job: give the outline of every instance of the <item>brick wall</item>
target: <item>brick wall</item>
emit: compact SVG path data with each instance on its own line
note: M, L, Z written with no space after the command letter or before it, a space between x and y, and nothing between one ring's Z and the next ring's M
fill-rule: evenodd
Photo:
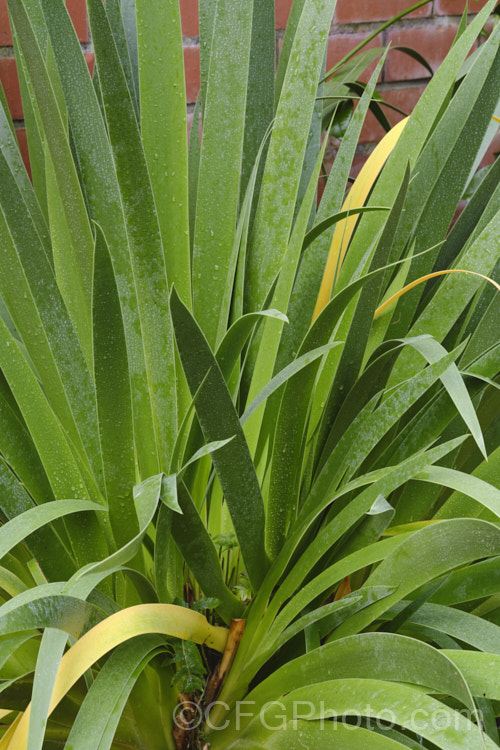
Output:
M422 54L435 70L451 46L461 15L468 1L468 11L475 14L487 0L434 0L377 36L370 46L399 45L412 47ZM381 24L410 5L413 0L338 0L328 47L328 66L332 65ZM379 92L391 103L409 113L425 87L430 73L421 65L397 50L390 52L380 81ZM15 124L20 144L26 159L26 140L23 128L21 103L5 0L0 0L0 77ZM200 83L199 69L198 0L181 0L181 6L188 105L188 112L192 111ZM85 0L67 0L67 5L90 66L94 64L86 17ZM365 126L356 158L355 171L359 169L376 142L383 134L382 128L370 113ZM276 0L276 26L277 50L284 33L292 0ZM388 117L394 124L401 116L392 110L387 110ZM335 142L333 142L328 155L333 160L335 153ZM490 150L490 155L500 148L498 139Z

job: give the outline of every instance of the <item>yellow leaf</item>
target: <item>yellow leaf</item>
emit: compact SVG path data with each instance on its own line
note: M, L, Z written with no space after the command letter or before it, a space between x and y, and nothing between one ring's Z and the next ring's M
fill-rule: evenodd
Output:
M348 576L343 579L343 580L338 587L335 594L334 601L338 601L346 596L351 593L350 577Z
M389 156L397 142L408 120L407 117L389 131L372 153L353 184L341 210L346 211L354 207L362 207L367 199L376 180ZM328 258L313 317L313 322L329 302L336 277L344 259L347 249L358 220L358 215L353 215L338 223L334 233L330 251Z
M457 273L467 274L477 276L487 281L495 286L498 291L500 291L500 285L491 278L479 273L468 270L454 269L450 269L448 270L437 271L419 278L404 287L393 295L387 300L375 311L374 318L376 318L381 314L399 298L406 293L420 284L437 277L448 274Z
M11 724L5 733L0 740L0 750L8 750L10 747L10 743L23 715L24 714L20 713ZM11 714L11 711L6 712Z
M383 536L386 537L396 536L410 532L414 532L440 522L437 518L436 520L429 520L425 521L413 522L401 525L388 528L384 533Z
M206 645L213 649L224 653L228 632L226 628L211 625L202 614L179 606L163 604L144 604L122 610L112 615L90 630L74 644L62 658L55 682L49 710L49 715L75 683L96 661L128 639L141 635L156 633L175 637ZM27 744L30 710L29 705L21 719L9 744L4 745L10 750L25 750ZM0 745L0 750L4 750L4 746Z

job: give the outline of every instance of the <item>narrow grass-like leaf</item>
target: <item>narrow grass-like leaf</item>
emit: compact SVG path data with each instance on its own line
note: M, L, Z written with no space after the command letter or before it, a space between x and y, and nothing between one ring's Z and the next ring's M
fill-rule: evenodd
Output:
M325 462L313 485L307 501L309 507L313 507L319 498L327 494L341 480L345 481L351 477L382 437L407 410L447 371L460 353L461 347L430 365L422 372L402 384L376 409L374 398L367 405L345 433Z
M447 57L430 81L423 95L415 107L400 139L392 152L387 164L376 185L367 205L392 205L408 162L412 168L429 135L434 129L442 114L443 107L448 103L448 96L455 82L457 69L464 60L495 5L495 0L491 0L472 21L467 30L455 44ZM343 265L339 280L340 287L350 282L360 261L364 256L366 249L378 234L383 224L384 217L372 214L364 217L359 226L350 248L349 255ZM425 247L429 247L433 242L428 243L426 238Z
M1 277L0 287L2 295L25 346L37 370L52 407L84 461L91 464L96 476L99 476L96 416L93 400L93 388L89 370L56 281L53 270L19 189L4 158L0 154L0 194L2 201L0 216L0 231L4 272Z

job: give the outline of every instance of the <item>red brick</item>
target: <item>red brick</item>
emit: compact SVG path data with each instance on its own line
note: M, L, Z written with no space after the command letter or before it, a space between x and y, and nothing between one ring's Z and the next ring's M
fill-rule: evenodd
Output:
M188 46L184 48L184 58L186 85L186 90L187 102L191 103L195 102L200 88L200 51L198 46Z
M394 16L402 12L412 4L407 0L338 0L335 13L335 21L339 24L345 24L388 20ZM408 15L409 18L414 17L429 17L432 13L432 3L428 2L427 4Z
M435 0L434 7L434 11L435 15L462 15L466 6L467 0ZM485 6L488 0L468 0L468 9L469 13L477 13L481 8Z
M182 28L183 35L187 37L194 37L199 35L198 3L198 0L181 0L180 5Z
M12 119L22 119L23 114L19 82L17 73L16 62L14 58L2 58L0 61L0 78L5 94Z
M500 153L500 130L494 137L481 163L481 166L485 166L492 163L495 159L496 155Z
M85 0L66 0L67 7L74 24L78 37L81 42L87 42L89 38L88 33L86 5ZM7 5L7 0L0 0L0 46L13 46L12 37L8 18Z
M396 88L381 92L382 97L388 102L410 115L425 89L424 85L415 87ZM362 131L360 139L360 143L370 143L379 141L385 136L385 131L371 111L367 115ZM405 116L388 107L383 106L383 110L391 124L393 126Z
M27 140L26 131L24 128L15 130L17 138L19 147L23 161L28 172L31 177L31 172Z
M68 11L73 21L73 23L79 39L82 42L87 42L89 38L88 31L87 17L86 0L66 0Z
M360 171L367 161L371 153L364 153L359 153L355 154L352 164L350 175L354 179L358 176Z
M85 53L85 59L91 76L93 76L95 64L95 57L94 53Z
M458 28L456 24L441 26L433 26L392 29L388 30L388 41L393 46L399 45L413 48L421 54L431 66L433 70L436 70L452 46ZM389 52L388 58L385 69L385 81L392 81L409 80L429 77L429 73L426 68L409 56L397 50Z
M346 33L342 34L334 34L330 36L328 41L327 62L326 67L327 71L337 63L359 43L365 39L367 35L360 33ZM366 82L368 81L376 66L376 60L367 69L360 78L361 81ZM383 43L382 35L378 35L375 39L370 42L365 48L381 47Z
M182 25L183 35L187 37L194 37L199 35L199 27L198 0L181 0L180 4ZM293 0L275 0L276 25L276 29L284 30L287 24L289 15Z
M289 15L293 0L275 0L275 20L277 29L285 29L287 24Z
M7 8L7 0L0 0L0 46L12 46L12 38Z

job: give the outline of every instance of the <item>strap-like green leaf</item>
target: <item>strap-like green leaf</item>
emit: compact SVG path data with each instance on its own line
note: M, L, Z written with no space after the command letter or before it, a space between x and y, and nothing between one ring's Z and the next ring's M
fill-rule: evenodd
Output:
M139 531L132 496L132 489L135 483L135 463L131 398L127 354L120 305L116 283L107 245L101 229L96 225L96 241L94 271L93 310L93 332L94 374L101 450L103 463L104 482L111 526L117 545L120 547Z
M185 374L192 396L196 394L200 385L205 382L194 404L206 441L223 440L234 436L233 440L213 455L213 459L240 544L244 562L253 585L257 585L262 579L267 566L264 548L264 509L262 497L254 466L244 437L240 423L222 374L206 340L199 326L173 289L171 297L171 310L177 344Z
M191 308L191 291L189 222L187 129L186 122L186 102L182 37L179 4L177 0L138 0L137 5L137 20L141 113L141 134L162 237L168 281L170 286L174 284L182 300ZM195 124L192 130L196 136L197 129Z
M233 246L234 234L240 197L240 176L243 148L245 120L245 107L251 45L253 0L218 0L214 14L212 43L206 93L203 103L203 136L199 176L193 256L193 309L210 345L214 347L222 337L218 333L221 326L224 331L229 319L229 298L225 290L232 285L236 268Z
M125 77L123 73L104 8L100 0L88 0L89 16L110 140L112 146L132 251L133 271L137 286L137 301L141 323L141 330L153 411L153 421L159 467L167 469L175 437L176 419L176 398L172 332L168 307L168 293L165 263L157 215L145 157L142 147L138 125ZM109 244L106 227L101 226Z

